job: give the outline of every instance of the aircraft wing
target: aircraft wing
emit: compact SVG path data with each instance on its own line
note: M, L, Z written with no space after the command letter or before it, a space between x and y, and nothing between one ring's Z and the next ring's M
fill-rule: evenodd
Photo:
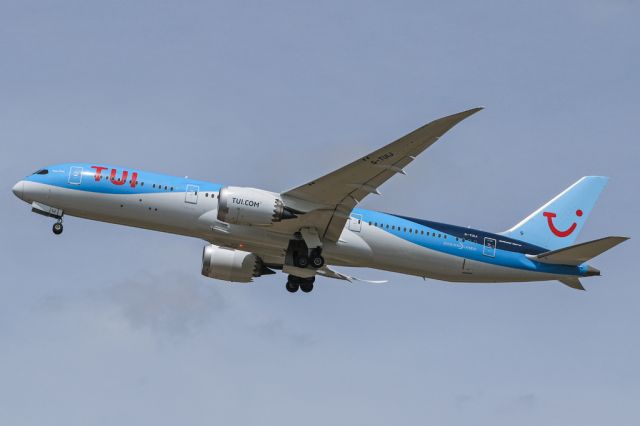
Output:
M311 214L304 221L306 226L314 226L322 239L337 241L353 208L371 193L379 194L378 187L397 173L404 174L404 168L449 130L463 120L481 110L483 108L475 108L435 120L387 145L341 168L319 178L281 194L286 205ZM296 206L306 206L310 207L299 209Z

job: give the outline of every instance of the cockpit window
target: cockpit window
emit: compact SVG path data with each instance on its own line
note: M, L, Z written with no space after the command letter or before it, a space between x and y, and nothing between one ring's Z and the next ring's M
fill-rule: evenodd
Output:
M48 174L48 170L46 169L41 169L39 170L32 174L44 175Z

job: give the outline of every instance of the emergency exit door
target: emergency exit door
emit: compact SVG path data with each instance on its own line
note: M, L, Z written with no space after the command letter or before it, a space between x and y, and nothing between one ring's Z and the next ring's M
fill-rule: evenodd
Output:
M361 231L362 223L362 215L360 214L352 214L349 219L349 230L356 232L360 232Z
M186 187L185 202L188 203L193 204L197 204L199 188L199 186L193 185L187 185Z

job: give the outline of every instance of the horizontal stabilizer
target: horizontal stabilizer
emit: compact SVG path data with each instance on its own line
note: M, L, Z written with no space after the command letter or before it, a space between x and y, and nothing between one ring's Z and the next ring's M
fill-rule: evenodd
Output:
M577 266L603 253L628 239L628 237L611 236L583 243L578 244L555 250L546 252L536 255L526 255L530 259L538 262L551 264L568 265Z
M585 289L578 278L572 277L569 277L558 280L565 285L574 289L578 290L582 290L584 291Z

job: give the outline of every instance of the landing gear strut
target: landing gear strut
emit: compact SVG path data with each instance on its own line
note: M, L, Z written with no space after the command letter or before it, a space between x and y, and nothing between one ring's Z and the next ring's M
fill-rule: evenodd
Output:
M289 275L287 280L286 287L287 291L294 293L298 291L298 289L305 293L310 293L313 289L313 284L315 280L315 277L307 278L298 277L293 275Z
M63 226L62 221L60 218L53 226L52 230L55 235L60 235L63 231Z

